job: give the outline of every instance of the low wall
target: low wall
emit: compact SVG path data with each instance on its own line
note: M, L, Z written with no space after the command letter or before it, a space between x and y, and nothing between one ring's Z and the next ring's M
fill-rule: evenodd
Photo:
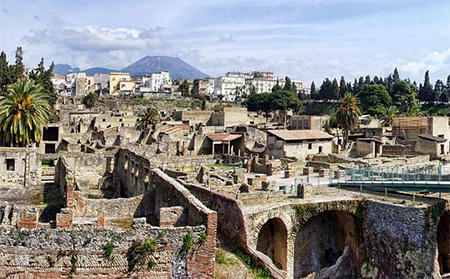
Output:
M414 146L410 145L383 145L383 155L413 155L417 154L414 149Z

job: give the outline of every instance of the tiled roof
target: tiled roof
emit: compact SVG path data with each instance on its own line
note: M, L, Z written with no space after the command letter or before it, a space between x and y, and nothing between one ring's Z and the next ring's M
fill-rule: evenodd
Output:
M325 132L318 130L270 130L267 132L273 135L286 141L312 140L325 139L331 139L334 137L333 136Z
M243 136L239 134L213 134L206 137L210 138L213 141L231 141L241 137Z
M419 134L418 137L420 137L420 138L432 141L439 142L445 142L448 140L442 137L439 137L427 134Z

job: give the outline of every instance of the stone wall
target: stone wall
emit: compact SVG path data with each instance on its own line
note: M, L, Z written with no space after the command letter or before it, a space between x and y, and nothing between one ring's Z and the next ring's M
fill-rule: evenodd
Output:
M39 159L35 148L33 148L0 147L0 182L4 183L19 184L23 185L25 187L35 187L40 185L41 171L41 163Z
M415 149L413 145L383 145L383 155L414 155L416 154Z
M138 155L127 149L120 149L116 154L114 160L114 171L113 176L114 180L113 184L120 184L113 186L117 189L120 189L120 197L131 197L144 194L149 189L150 173L150 160Z
M359 157L363 157L368 155L372 155L373 157L375 150L375 142L371 141L357 141L353 144L351 152L355 154L355 155Z
M79 216L88 217L96 217L102 214L107 216L122 217L132 217L138 212L138 208L142 200L143 196L141 195L136 197L128 198L106 199L95 199L83 198L83 207L78 214L75 214L75 217Z
M246 240L245 227L243 213L243 207L242 202L210 190L202 186L188 183L181 182L193 195L209 208L217 212L218 222L217 228L219 232L232 242L238 243L245 247Z
M186 278L190 276L194 278L211 278L215 276L207 268L199 270L200 263L195 262L208 244L201 238L206 232L205 227L156 228L141 222L134 225L132 230L127 231L112 229L92 229L71 231L62 229L10 230L0 229L0 277L4 277L21 275L27 278L36 278L32 276L41 276L37 278L67 278L67 276L88 276L92 278L115 276L129 276L135 278ZM139 259L133 271L129 272L129 265L130 257L127 258L127 254L134 241L144 241L150 238L156 240L156 252L150 253ZM191 235L193 242L189 251L183 252L184 239L187 234ZM105 247L109 242L114 246L110 257L105 256Z
M361 274L363 278L439 278L439 267L435 261L436 249L436 232L439 215L433 216L433 205L428 208L424 207L410 207L385 203L381 202L367 201L364 217L363 229L365 254L361 269Z

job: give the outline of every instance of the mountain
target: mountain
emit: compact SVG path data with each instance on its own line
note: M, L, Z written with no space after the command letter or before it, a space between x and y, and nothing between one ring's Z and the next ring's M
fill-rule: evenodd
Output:
M81 71L78 67L72 68L70 65L66 64L56 64L54 68L53 73L57 74L66 75L70 72L81 72Z
M66 64L56 64L53 73L57 74L66 75L70 72L75 73L84 72L88 76L92 76L97 73L106 73L108 74L112 72L117 72L117 70L110 69L106 68L97 67L86 69L82 71L78 67L72 68L70 65Z
M142 75L160 71L168 71L171 76L174 80L179 79L193 79L204 78L209 76L185 62L178 58L165 56L146 56L121 70L123 72L128 72L133 75Z
M118 72L118 70L111 69L99 67L93 67L95 68L91 68L83 70L82 72L86 73L87 76L92 76L97 73L104 74L108 74L112 72Z

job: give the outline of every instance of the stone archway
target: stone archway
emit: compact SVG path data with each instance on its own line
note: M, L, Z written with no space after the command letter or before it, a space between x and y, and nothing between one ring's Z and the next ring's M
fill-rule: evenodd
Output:
M279 218L272 218L267 221L261 228L258 235L257 242L257 250L263 253L273 260L272 261L279 269L286 270L287 268L287 229L283 221Z
M360 237L360 229L361 225L351 213L343 211L328 210L321 213L310 218L299 230L296 237L294 245L294 278L301 278L315 272L322 278L355 278L358 268L356 252Z
M440 273L441 275L450 273L450 211L445 211L442 215L438 224L437 231L438 258Z

